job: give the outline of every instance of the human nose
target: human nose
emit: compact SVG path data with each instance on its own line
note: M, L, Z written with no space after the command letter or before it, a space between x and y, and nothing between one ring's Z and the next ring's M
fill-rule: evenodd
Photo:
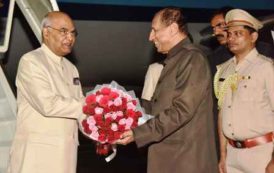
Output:
M219 32L217 28L213 28L213 33L215 36L218 35Z
M149 37L149 41L153 41L155 37L155 34L153 30L151 30Z
M213 27L213 32L216 36L217 35L220 33L224 32L224 28L219 26L215 26L217 27Z
M224 23L218 23L217 25L213 26L212 27L213 32L216 33L214 32L218 33L223 32L226 28L226 24Z
M227 36L227 41L229 41L229 42L233 40L234 40L234 38L233 34L230 34L230 32Z

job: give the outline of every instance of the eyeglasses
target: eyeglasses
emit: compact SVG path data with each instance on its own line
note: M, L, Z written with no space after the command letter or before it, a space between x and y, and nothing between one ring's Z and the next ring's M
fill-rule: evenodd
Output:
M77 37L78 33L77 30L69 31L68 29L64 28L59 29L49 26L47 26L47 27L57 31L62 35L60 36L64 36L64 37L69 35L69 34L73 37Z

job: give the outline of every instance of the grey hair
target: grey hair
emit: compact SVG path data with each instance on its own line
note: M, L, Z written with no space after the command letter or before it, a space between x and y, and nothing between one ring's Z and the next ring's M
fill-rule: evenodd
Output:
M41 23L41 28L42 42L44 42L43 31L42 32L43 28L45 28L51 25L51 21L49 15L48 14L50 13L47 13L43 19Z
M44 27L50 26L51 22L49 16L48 18L48 14L46 15L45 16L42 21L41 24L41 29L46 28Z

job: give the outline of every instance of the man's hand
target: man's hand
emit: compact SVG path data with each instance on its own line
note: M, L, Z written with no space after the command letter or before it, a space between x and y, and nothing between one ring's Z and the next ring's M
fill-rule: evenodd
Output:
M274 173L274 160L272 157L272 159L268 164L266 168L266 173Z
M127 131L122 134L120 139L115 142L117 144L127 145L128 144L134 141L134 138L132 130L128 130L130 131Z

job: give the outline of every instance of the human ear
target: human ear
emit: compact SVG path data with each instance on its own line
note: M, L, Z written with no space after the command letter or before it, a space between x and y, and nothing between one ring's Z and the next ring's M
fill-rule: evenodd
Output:
M173 22L169 27L170 27L171 36L172 35L174 35L178 33L179 32L179 28L178 24Z
M47 27L44 27L42 30L42 35L43 39L45 39L49 37L49 32Z
M258 37L258 32L253 32L251 35L251 39L252 43L255 43L257 41Z

